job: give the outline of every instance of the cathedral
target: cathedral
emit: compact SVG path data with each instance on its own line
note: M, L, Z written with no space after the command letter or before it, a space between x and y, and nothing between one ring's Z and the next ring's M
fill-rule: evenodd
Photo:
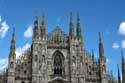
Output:
M42 16L42 20L39 25L38 18L38 16L35 16L33 31L32 43L30 48L23 54L20 57L16 58L15 47L16 49L15 30L13 30L11 42L9 57L8 61L7 74L7 83L116 83L112 75L110 75L106 69L106 58L104 52L103 42L100 31L99 34L98 41L99 57L97 61L94 56L94 50L92 50L92 53L88 53L84 47L84 39L82 35L82 29L80 21L80 17L81 16L77 15L77 19L76 28L74 26L73 17L71 13L69 20L69 34L67 34L58 26L56 26L54 30L52 32L46 33L46 28L45 15ZM124 59L122 64L125 64ZM123 66L124 71L125 70L125 66ZM121 78L120 81L121 83Z

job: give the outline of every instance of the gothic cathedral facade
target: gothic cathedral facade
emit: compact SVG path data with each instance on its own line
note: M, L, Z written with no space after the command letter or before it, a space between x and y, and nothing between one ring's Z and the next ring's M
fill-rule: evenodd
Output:
M73 18L72 15L70 16L69 29L69 35L62 31L60 27L58 26L51 32L47 34L46 29L45 17L43 14L42 19L42 21L39 26L38 20L38 16L35 17L33 32L32 43L31 47L22 55L20 57L16 58L15 47L16 47L15 42L15 32L13 31L11 42L9 57L8 63L7 76L7 83L112 83L109 80L106 68L106 58L104 52L103 43L100 32L99 35L99 58L97 61L94 56L94 52L92 49L92 53L88 53L84 47L84 40L82 34L82 30L80 29L84 29L81 26L79 14L77 17L76 31L76 35L75 35Z

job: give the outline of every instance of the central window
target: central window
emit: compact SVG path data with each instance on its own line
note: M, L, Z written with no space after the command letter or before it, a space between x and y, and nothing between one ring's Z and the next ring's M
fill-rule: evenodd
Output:
M62 74L64 70L63 71L64 67L63 64L64 66L64 58L61 52L60 51L56 51L54 54L54 74L57 75L62 75Z

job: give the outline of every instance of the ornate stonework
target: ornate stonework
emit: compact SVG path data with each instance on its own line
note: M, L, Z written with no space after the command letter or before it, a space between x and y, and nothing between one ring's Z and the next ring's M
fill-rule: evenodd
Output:
M69 31L69 35L62 31L60 27L58 26L51 32L47 34L46 33L46 29L45 16L43 16L43 19L40 27L38 27L38 16L36 16L34 23L34 31L32 44L31 46L24 55L23 55L17 59L15 57L15 45L14 32L12 37L11 48L9 58L7 83L111 83L109 78L106 69L106 58L104 55L104 51L103 44L100 33L99 36L99 60L94 59L94 53L91 54L86 51L83 45L84 44L81 29L80 18L78 15L77 24L77 32L75 37L74 32L74 25L72 16L70 16Z

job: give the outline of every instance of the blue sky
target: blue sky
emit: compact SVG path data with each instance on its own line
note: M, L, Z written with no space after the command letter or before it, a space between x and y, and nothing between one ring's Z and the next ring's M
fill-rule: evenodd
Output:
M58 26L64 31L68 34L69 32L69 18L70 12L72 12L75 25L76 27L76 16L78 11L80 16L81 21L83 36L84 42L84 46L90 53L92 48L93 49L95 50L95 56L98 57L98 32L102 32L103 44L104 42L105 55L107 58L107 67L109 71L112 70L115 77L117 76L117 64L121 64L121 57L120 50L122 49L125 55L125 5L125 1L123 0L10 0L0 0L0 51L0 60L1 58L0 65L1 69L7 62L10 46L10 42L12 30L13 27L17 28L16 29L16 46L17 50L16 50L18 54L22 53L22 51L24 51L30 46L32 38L31 39L32 33L32 29L34 18L36 14L36 10L39 17L39 22L41 22L42 16L42 12L44 11L46 16L46 20L47 32L49 32L53 30L56 26Z

